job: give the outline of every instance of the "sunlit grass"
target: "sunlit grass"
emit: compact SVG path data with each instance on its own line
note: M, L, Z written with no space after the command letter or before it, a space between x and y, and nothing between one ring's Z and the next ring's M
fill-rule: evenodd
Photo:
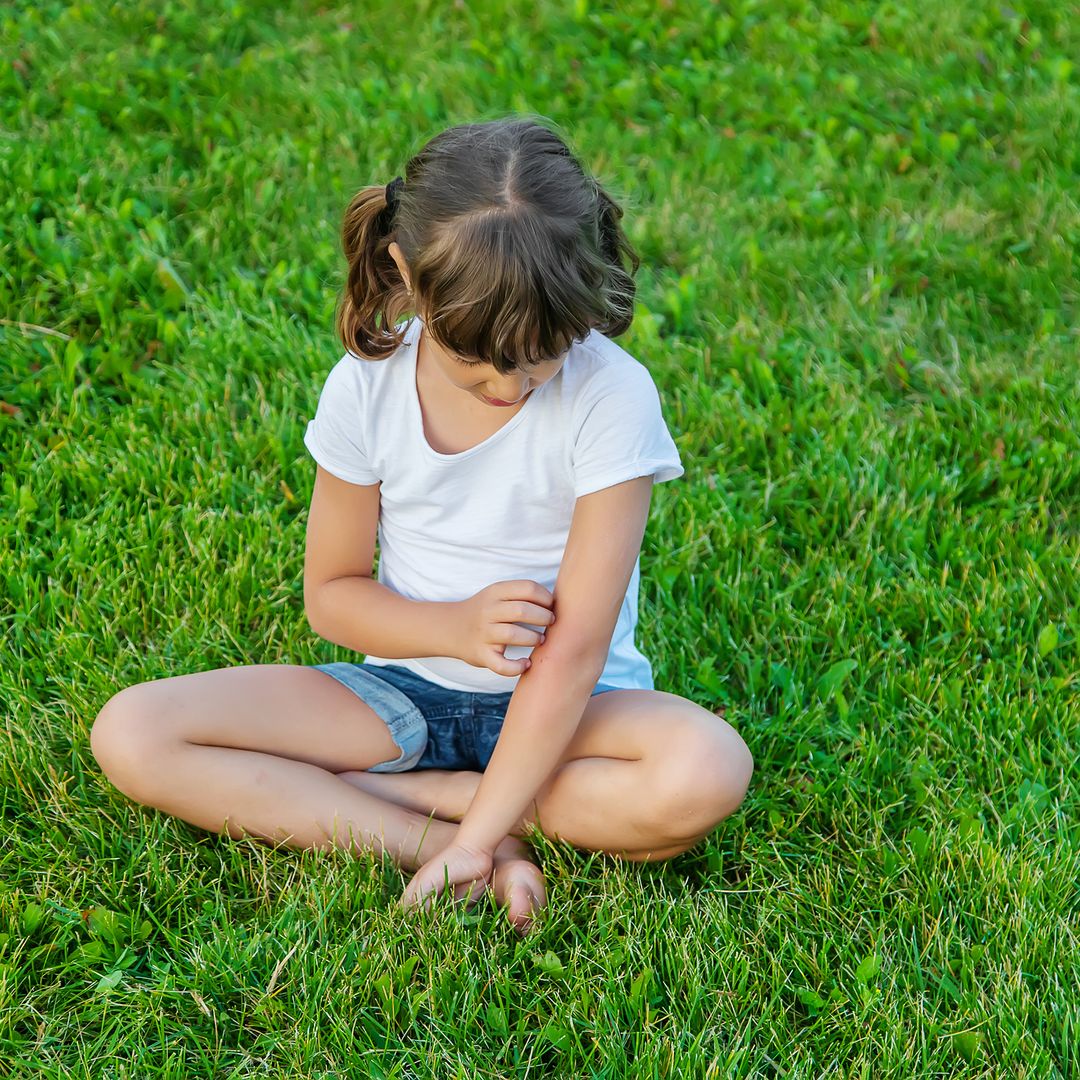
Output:
M105 1077L1075 1076L1080 1072L1077 951L1080 430L1076 252L1080 237L1080 32L1061 5L598 5L288 4L21 4L0 12L0 470L0 696L5 718L0 894L0 1074ZM667 864L635 866L542 844L551 902L535 935L521 942L495 911L443 912L418 925L397 910L402 874L376 860L226 841L131 803L102 778L87 738L96 711L122 685L252 661L314 663L350 657L312 634L302 611L303 536L314 467L300 440L326 372L340 354L331 323L342 270L336 230L347 198L359 185L390 180L422 142L446 125L514 111L550 116L627 208L626 228L643 257L636 322L620 342L653 371L687 474L656 489L643 551L639 637L662 688L725 710L753 750L757 769L748 799L705 845Z

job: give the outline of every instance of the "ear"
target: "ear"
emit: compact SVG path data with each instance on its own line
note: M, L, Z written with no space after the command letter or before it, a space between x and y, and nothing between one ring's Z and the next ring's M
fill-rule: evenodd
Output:
M405 283L407 290L411 293L412 287L407 265L402 250L395 240L388 247L388 251L393 259L399 270Z

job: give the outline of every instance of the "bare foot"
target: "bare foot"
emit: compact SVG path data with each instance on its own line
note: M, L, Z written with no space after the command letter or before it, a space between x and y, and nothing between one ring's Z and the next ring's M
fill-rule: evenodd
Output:
M547 902L544 877L540 869L531 859L526 844L510 836L495 850L494 867L490 888L500 906L505 907L511 922L520 933L527 933L531 928L535 915Z

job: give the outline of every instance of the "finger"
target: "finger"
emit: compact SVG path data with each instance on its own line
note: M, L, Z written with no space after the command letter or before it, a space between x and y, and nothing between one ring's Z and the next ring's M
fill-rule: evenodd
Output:
M531 662L529 658L525 657L514 660L507 659L499 650L492 650L487 665L488 669L498 674L513 677L521 674L529 668Z
M547 608L554 604L554 595L552 591L535 581L528 582L532 587L531 591L527 598L544 607Z
M500 633L499 640L502 645L534 646L542 643L545 638L545 630L538 631L519 626L515 623L500 624Z
M524 579L499 583L508 587L499 591L500 599L511 600L522 600L533 603L547 609L554 603L554 594L544 586L534 580Z
M413 878L403 893L402 902L403 906L407 908L419 907L426 910L431 908L440 893L442 883L431 880L429 876L418 873Z
M501 603L496 613L496 619L501 622L512 623L521 623L540 626L550 626L555 620L554 612L545 607L529 602L509 600Z
M439 895L439 891L433 889L421 894L416 895L407 903L403 897L402 906L406 911L430 912L435 908Z
M454 899L458 902L463 902L469 907L473 906L486 890L486 882L474 880L473 881L456 885L454 891Z

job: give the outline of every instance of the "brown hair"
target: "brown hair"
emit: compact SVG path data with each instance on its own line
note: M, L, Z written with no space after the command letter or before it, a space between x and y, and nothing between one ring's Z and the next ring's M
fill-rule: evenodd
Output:
M354 195L345 211L342 238L349 271L336 318L337 333L348 350L365 359L383 359L402 345L405 331L396 326L406 312L419 309L425 327L443 348L465 360L490 363L502 374L558 358L595 328L613 338L626 330L632 321L638 258L619 225L624 212L579 162L559 136L531 115L454 126L433 137L408 163L392 217L383 185L365 187ZM417 302L415 306L388 248L394 240L401 247Z

